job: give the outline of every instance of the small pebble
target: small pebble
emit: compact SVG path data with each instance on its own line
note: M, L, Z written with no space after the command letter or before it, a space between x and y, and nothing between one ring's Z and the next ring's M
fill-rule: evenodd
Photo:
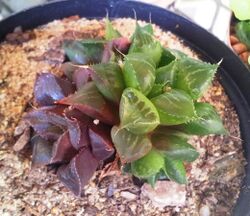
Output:
M108 197L112 197L114 194L115 189L114 188L112 184L111 183L108 187L107 194Z
M54 207L51 209L51 213L55 215L58 215L60 210L59 211L58 207Z
M199 216L210 216L211 214L210 215L210 210L209 206L205 205L204 205L200 208L199 212Z
M130 192L126 191L123 191L120 193L121 197L122 197L128 200L134 200L138 197L136 195Z
M186 190L184 185L180 185L174 182L170 181L158 181L155 186L155 188L152 188L150 184L144 183L143 187L141 188L142 194L150 199L155 207L163 208L167 206L184 206L186 201Z
M133 214L136 214L136 210L137 208L135 204L131 204L129 207Z
M94 119L96 120L93 120L93 123L96 125L98 125L100 121L98 119Z

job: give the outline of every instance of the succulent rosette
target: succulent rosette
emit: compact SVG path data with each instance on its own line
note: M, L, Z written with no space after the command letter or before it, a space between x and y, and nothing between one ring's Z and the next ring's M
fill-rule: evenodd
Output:
M35 107L24 116L24 120L33 128L33 135L31 139L33 150L32 160L33 166L45 165L54 168L60 181L76 195L81 196L83 188L88 182L97 169L101 169L106 164L112 162L116 158L120 159L121 169L153 185L157 180L163 178L172 180L182 184L186 183L186 177L185 164L193 161L200 155L188 141L191 135L225 134L225 130L219 116L213 106L207 103L198 102L210 84L218 68L218 64L211 64L190 58L179 51L165 48L154 38L152 25L148 24L142 27L137 22L135 31L130 39L121 36L113 27L107 18L105 38L64 41L63 48L68 60L62 67L64 74L61 78L49 73L42 73L37 75L34 90Z

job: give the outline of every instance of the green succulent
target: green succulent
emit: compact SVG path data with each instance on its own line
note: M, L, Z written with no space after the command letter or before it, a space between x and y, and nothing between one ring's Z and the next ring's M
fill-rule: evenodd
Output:
M167 178L182 184L186 183L186 177L185 164L194 161L200 155L188 141L191 135L226 134L223 124L214 107L207 103L198 102L211 83L219 65L207 63L191 58L179 51L165 48L154 37L152 24L141 26L136 22L136 30L130 39L131 43L127 53L122 53L112 49L112 54L120 55L120 58L113 58L108 62L95 62L90 58L97 57L91 53L85 56L74 55L74 51L65 45L66 54L77 63L87 62L96 63L90 67L93 71L92 76L93 81L92 85L96 85L95 91L99 91L102 96L101 100L105 100L114 107L118 106L119 122L112 126L111 135L112 141L126 171L139 178L147 181L153 186L158 179ZM120 33L113 28L110 21L106 19L106 27L105 40L81 42L74 42L73 47L80 53L96 50L100 53L105 53L105 43L121 37ZM97 107L97 103L104 103L95 96L92 107Z

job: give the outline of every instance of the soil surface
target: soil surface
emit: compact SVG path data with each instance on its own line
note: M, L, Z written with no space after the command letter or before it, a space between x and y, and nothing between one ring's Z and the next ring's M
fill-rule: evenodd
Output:
M0 215L6 216L19 215L108 215L112 216L123 215L153 215L229 215L237 199L244 174L244 166L245 162L242 152L242 142L240 138L239 121L233 105L219 83L219 77L216 78L202 100L210 103L215 106L223 121L226 128L229 132L230 136L213 136L193 137L190 142L196 147L200 154L200 158L187 167L188 183L185 188L186 192L185 205L181 207L167 207L161 208L155 207L150 199L141 192L143 189L133 184L131 176L123 175L117 171L99 181L99 170L85 189L85 197L77 198L60 183L52 173L47 173L45 168L31 170L30 149L18 153L13 151L13 145L18 138L20 129L17 125L26 108L32 100L33 85L37 72L46 71L61 75L60 67L64 60L64 55L61 45L63 39L102 37L104 33L104 21L80 19L76 16L62 20L58 20L30 31L23 32L18 28L6 37L6 41L0 44L0 147ZM164 46L180 50L197 59L199 57L179 39L170 32L163 32L159 27L154 26L156 36ZM135 21L131 19L118 19L112 22L116 28L125 36L130 36L135 26Z

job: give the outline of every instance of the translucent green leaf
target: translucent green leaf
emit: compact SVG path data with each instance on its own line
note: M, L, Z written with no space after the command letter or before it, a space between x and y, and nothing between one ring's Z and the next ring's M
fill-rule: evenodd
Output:
M168 133L158 133L160 132L153 133L151 140L154 147L165 155L172 159L184 161L191 162L197 159L199 155L199 154L192 145L190 145L187 141L187 139L177 135L176 133L172 133L172 131L170 130L166 132Z
M126 56L125 57L124 65L123 69L124 79L127 87L132 87L137 89L146 95L150 92L154 84L155 80L155 65L152 59L145 54L141 53L133 53Z
M111 133L112 140L118 153L120 157L123 162L131 162L136 160L142 157L148 153L151 150L152 146L151 142L147 135L144 134L140 135L136 135L130 132L124 128L123 129L116 126L113 126Z
M173 90L171 90L151 99L152 102L155 106L159 114L160 118L160 123L163 125L176 125L184 123L188 121L189 121L196 116L193 101L191 97L188 94L181 90L171 89Z
M218 66L217 64L211 64L190 58L181 58L176 62L178 71L176 81L174 87L185 91L195 100L201 97L204 92L209 86L217 70Z
M105 21L105 38L106 40L110 40L121 37L121 35L117 30L113 28L112 24L108 18L106 18Z
M162 48L162 53L161 58L159 63L159 67L161 67L165 66L169 64L176 59L175 55L171 53L170 49L164 48Z
M153 175L158 173L164 166L164 159L161 154L156 151L157 150L152 149L148 154L138 160L135 161L131 163L131 166L132 174L140 178L147 178L152 176Z
M163 93L164 91L165 84L157 84L155 83L152 88L150 92L147 96L148 98L152 98L157 96Z
M145 179L147 182L148 183L154 188L155 185L158 180L165 180L169 178L167 177L164 170L162 168L159 172Z
M141 93L135 89L131 88L126 88L123 93L121 98L119 114L120 114L121 126L122 127L127 129L133 133L138 134L142 134L147 133L154 130L159 124L159 117L158 113L156 109L150 100L148 99Z
M137 23L136 24L136 28L134 34L132 36L132 43L129 50L129 53L138 52L141 47L146 44L149 44L153 42L153 35L152 37L153 30L151 25L149 25L142 27Z
M71 62L78 64L90 64L97 63L101 62L102 57L104 48L104 44L105 42L104 40L88 39L89 40L84 40L80 41L72 40L64 41L63 46L65 53Z
M157 174L155 174L151 176L146 179L147 183L151 185L151 186L153 189L158 179L157 178Z
M166 48L166 50L168 50L175 58L175 59L179 60L177 59L187 58L188 56L186 54L179 50L175 49Z
M153 35L153 27L151 23L149 23L140 28L143 30L143 31L149 33L147 34Z
M119 103L123 90L125 87L122 72L118 64L114 63L101 63L103 64L98 64L91 66L94 70L92 74L92 78L96 85L99 91L108 99L116 103Z
M151 57L155 64L158 65L161 58L162 50L161 44L157 41L147 44L143 45L138 51L146 54Z
M178 126L174 126L170 127L168 126L161 126L157 127L154 131L154 133L165 134L169 135L173 135L179 137L184 140L187 140L191 138L191 135L187 134L182 131L178 130L177 130L174 128Z
M177 67L176 61L172 61L171 63L165 66L161 67L156 70L156 78L155 82L159 84L163 84L168 85L172 87L174 83L176 78Z
M243 22L239 22L236 24L236 28L235 28L237 36L240 40L242 42L250 49L250 21L243 21L245 22L241 21Z
M219 115L217 113L213 106L207 103L196 103L195 106L198 118L187 123L182 125L179 125L177 128L185 132L185 133L197 135L219 134L227 134L227 132L224 127Z
M170 179L180 184L186 184L187 180L186 179L186 173L185 168L182 161L178 160L173 160L173 159L169 157L165 157L165 165L164 170L166 174L169 178Z

